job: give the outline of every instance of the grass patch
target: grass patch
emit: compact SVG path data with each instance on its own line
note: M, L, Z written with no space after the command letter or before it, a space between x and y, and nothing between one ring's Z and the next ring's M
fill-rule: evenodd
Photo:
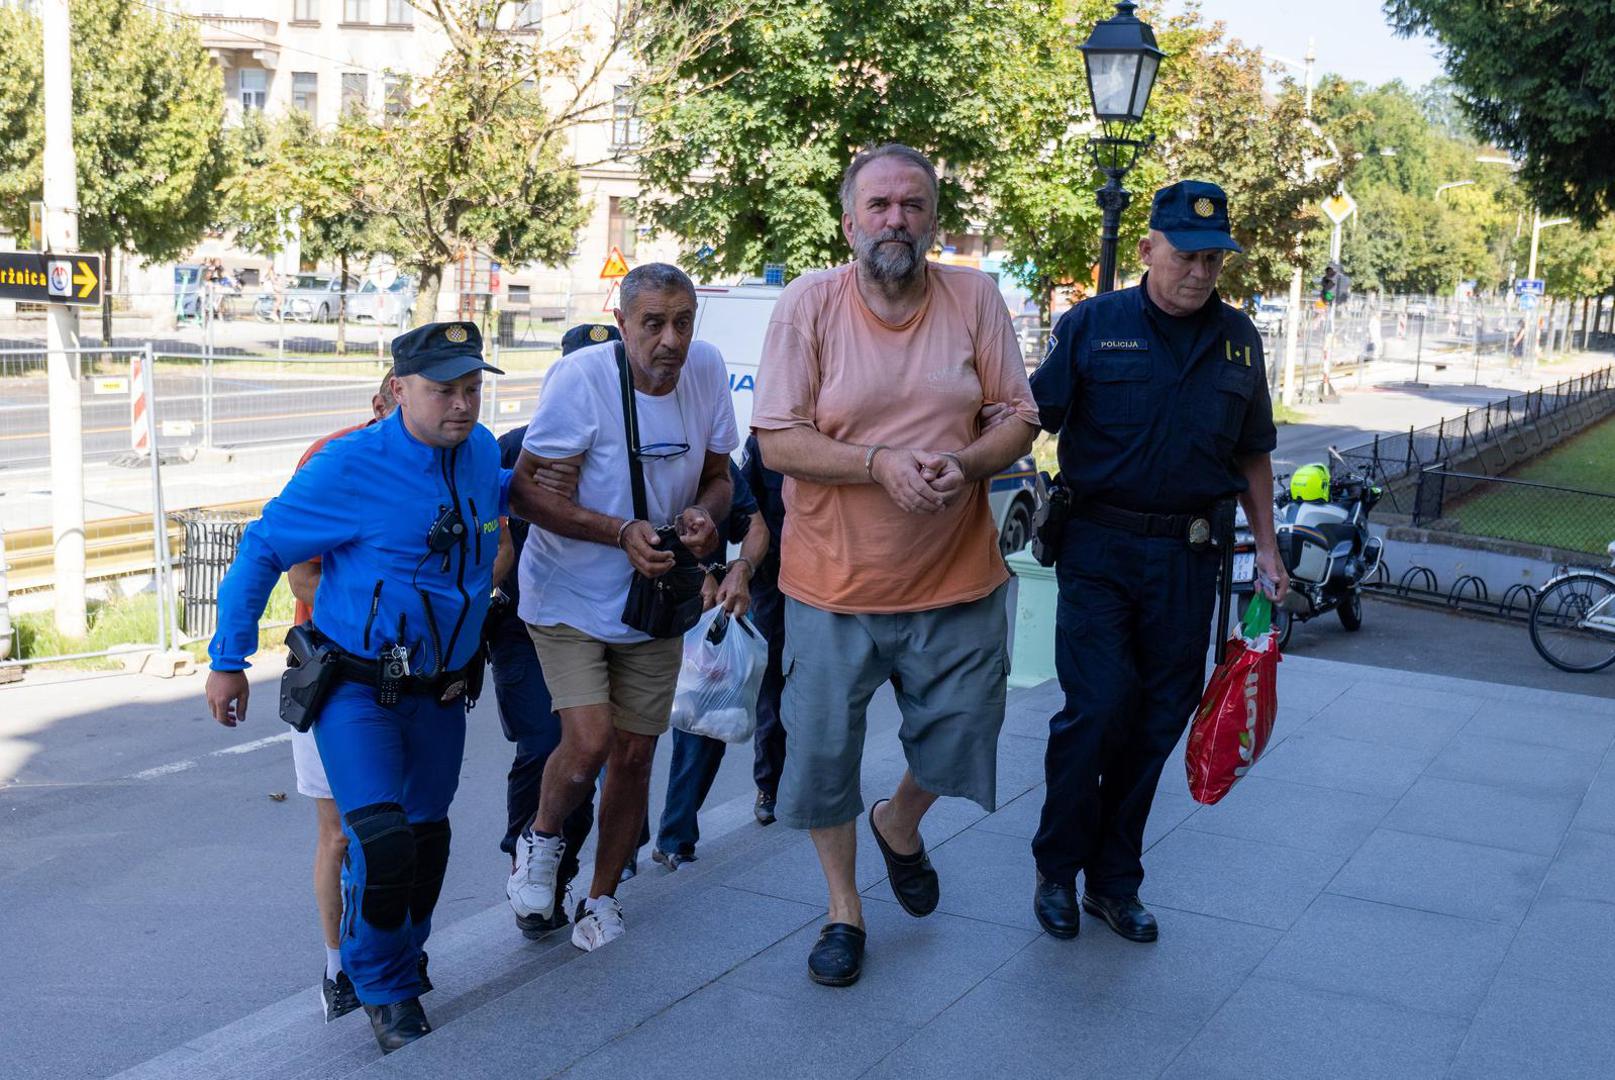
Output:
M19 659L100 651L122 645L155 644L158 640L157 598L150 592L106 601L92 601L88 606L89 632L82 638L66 638L57 631L52 612L37 612L14 617L16 644ZM258 650L282 650L286 627L291 622L295 601L284 578L273 591L260 627ZM59 662L42 666L89 670L115 670L122 665L116 656ZM194 642L184 647L200 661L206 659L206 642Z
M1298 410L1285 405L1281 402L1275 400L1272 404L1273 419L1276 426L1306 422L1306 416Z
M1562 445L1512 471L1508 478L1601 494L1579 494L1502 484L1482 484L1477 493L1445 511L1465 533L1601 555L1615 536L1615 458L1615 419L1608 419L1578 435Z

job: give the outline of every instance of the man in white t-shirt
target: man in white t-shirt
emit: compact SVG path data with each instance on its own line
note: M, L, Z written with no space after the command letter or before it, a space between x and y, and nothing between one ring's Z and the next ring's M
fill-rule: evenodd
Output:
M598 846L591 889L574 914L573 944L588 951L607 943L623 933L622 910L613 896L644 819L655 739L666 730L682 657L682 638L652 638L621 622L634 571L656 578L674 568L674 554L660 546L657 527L675 525L679 540L700 560L719 550L715 522L727 516L732 493L728 456L738 444L725 364L715 347L692 339L696 310L695 288L683 271L666 264L645 264L623 278L616 316L633 383L648 521L634 512L616 342L580 349L552 366L523 443L511 495L513 512L533 524L519 567L520 615L527 624L562 725L562 741L546 764L535 821L520 837L506 895L520 918L552 907L564 843L560 835L565 817L591 793L601 766L609 765L600 802ZM531 481L536 467L565 462L579 467L577 489L570 499Z

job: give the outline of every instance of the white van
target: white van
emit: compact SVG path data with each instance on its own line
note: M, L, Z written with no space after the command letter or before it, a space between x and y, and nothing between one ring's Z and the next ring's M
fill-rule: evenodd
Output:
M748 431L753 408L755 383L766 329L781 287L762 285L698 286L698 306L694 337L717 346L726 361L737 428L743 433ZM1007 555L1022 549L1030 542L1036 468L1032 457L1026 457L991 480L988 500L999 532L1001 550Z

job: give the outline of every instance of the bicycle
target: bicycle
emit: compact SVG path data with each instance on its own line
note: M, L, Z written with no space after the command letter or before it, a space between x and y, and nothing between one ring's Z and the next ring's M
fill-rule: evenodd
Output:
M1543 659L1563 671L1574 673L1592 673L1615 664L1615 542L1608 547L1612 562L1608 569L1592 568L1568 571L1553 578L1533 603L1530 618L1530 636L1534 646Z

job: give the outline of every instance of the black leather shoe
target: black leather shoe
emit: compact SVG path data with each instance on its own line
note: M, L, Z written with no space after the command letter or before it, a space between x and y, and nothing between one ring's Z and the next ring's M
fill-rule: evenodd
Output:
M912 917L923 917L935 911L939 901L939 880L922 843L920 849L912 855L897 855L887 844L875 824L875 809L887 800L880 800L871 807L868 817L869 827L883 856L892 890L899 903Z
M378 1042L384 1054L388 1054L429 1033L432 1029L417 998L411 998L393 1004L378 1006L365 1005L364 1009L368 1016Z
M428 975L428 955L423 951L418 962L418 976L420 987L420 995L433 991L434 987Z
M855 983L860 976L866 938L865 930L853 925L844 923L830 923L823 927L819 938L808 958L809 976L815 982L825 986L843 987Z
M1055 938L1068 939L1077 937L1080 929L1080 914L1074 885L1061 885L1048 881L1039 873L1036 878L1034 897L1034 914L1045 931Z
M360 1004L351 981L345 972L339 971L335 979L322 978L322 997L324 1017L326 1023L357 1009Z
M775 814L776 798L759 789L757 793L754 809L754 816L760 825L766 826L775 822L776 818Z
M1082 899L1082 907L1089 913L1105 920L1112 930L1128 940L1144 943L1156 941L1158 936L1158 921L1142 904L1137 895L1113 898L1099 896L1085 892Z

